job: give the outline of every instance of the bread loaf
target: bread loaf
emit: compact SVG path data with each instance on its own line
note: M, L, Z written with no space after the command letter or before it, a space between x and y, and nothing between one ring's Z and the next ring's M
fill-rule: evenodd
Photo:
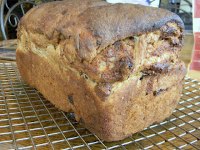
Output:
M179 55L183 42L183 23L177 15L166 10L138 5L126 4L110 4L103 1L87 0L68 0L48 3L37 6L30 10L21 20L18 29L17 64L22 78L29 84L38 90L52 103L58 108L67 112L74 112L77 121L80 121L85 127L105 141L114 141L124 139L132 134L142 130L155 122L160 122L170 115L177 105L181 94L183 80L186 73L184 63L180 61Z

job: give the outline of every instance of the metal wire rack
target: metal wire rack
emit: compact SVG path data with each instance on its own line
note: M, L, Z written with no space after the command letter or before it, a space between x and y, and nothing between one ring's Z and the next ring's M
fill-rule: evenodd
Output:
M182 97L178 106L171 116L164 121L158 124L154 124L140 132L136 133L122 141L114 142L106 142L101 140L95 135L90 132L74 120L73 114L63 112L57 109L49 102L35 89L27 85L21 78L15 63L0 63L0 149L80 149L124 149L192 149L200 149L200 82L186 77Z

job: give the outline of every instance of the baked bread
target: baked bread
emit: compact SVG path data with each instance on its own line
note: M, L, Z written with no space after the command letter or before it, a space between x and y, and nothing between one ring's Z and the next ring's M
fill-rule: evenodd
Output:
M179 59L179 55L183 41L183 24L181 20L177 15L166 10L138 5L124 4L110 4L102 1L86 0L68 0L48 3L37 6L30 10L21 20L18 29L17 63L21 76L26 82L40 91L44 96L47 99L60 109L67 112L74 112L76 119L85 125L85 127L105 141L114 141L123 139L132 134L142 130L155 122L160 122L170 115L175 108L179 100L181 93L183 80L186 73L185 65Z

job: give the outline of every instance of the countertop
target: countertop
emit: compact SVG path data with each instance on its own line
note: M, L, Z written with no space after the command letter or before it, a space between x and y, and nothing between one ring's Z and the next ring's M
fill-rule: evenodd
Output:
M189 71L189 66L191 58L193 45L193 36L191 35L186 35L185 38L185 43L181 52L181 56L180 57L185 63L187 67L187 74L186 76L191 78L196 79L200 81L200 71L190 70ZM9 40L5 41L0 41L0 62L11 62L15 61L15 51L17 44L17 40Z

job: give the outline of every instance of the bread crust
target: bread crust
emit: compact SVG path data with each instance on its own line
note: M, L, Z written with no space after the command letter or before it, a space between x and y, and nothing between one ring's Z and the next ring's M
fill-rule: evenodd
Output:
M50 42L54 45L58 44L62 39L69 39L73 41L74 47L77 53L80 58L90 62L91 60L95 58L97 54L107 46L114 43L116 41L135 35L141 34L147 32L153 31L160 28L168 22L171 21L175 21L182 30L184 26L182 20L175 14L163 9L141 6L143 5L117 4L110 4L102 1L86 0L70 0L65 2L60 1L44 4L37 6L33 8L22 18L20 22L20 26L23 26L26 30L30 32L44 35L44 37L48 39L48 42L34 37L34 42L41 46L45 47Z
M47 99L60 109L67 112L74 112L77 121L82 122L86 128L101 138L106 141L114 141L123 139L141 130L155 122L159 122L169 116L175 108L180 98L183 80L186 73L185 65L179 59L179 53L182 46L183 33L183 24L180 18L176 15L165 10L136 5L124 4L116 4L112 5L102 1L80 0L69 0L67 1L59 1L40 5L30 10L22 19L18 28L17 64L22 77L26 82L40 91L44 96Z

